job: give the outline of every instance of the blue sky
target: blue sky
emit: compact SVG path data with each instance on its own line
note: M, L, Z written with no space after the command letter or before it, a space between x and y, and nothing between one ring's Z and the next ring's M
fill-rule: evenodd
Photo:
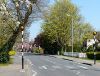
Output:
M72 2L78 6L80 13L84 18L85 22L89 22L95 29L96 31L100 31L100 0L72 0ZM41 29L41 22L43 21L37 21L33 22L29 30L30 32L30 39L34 39L36 36L36 35L40 33ZM52 2L53 0L50 1Z
M34 21L29 29L30 35L29 39L32 40L41 32L41 25L42 21Z
M94 30L100 31L100 0L72 0L72 2L76 4L79 8L80 12L84 18L86 22L88 22L96 29Z

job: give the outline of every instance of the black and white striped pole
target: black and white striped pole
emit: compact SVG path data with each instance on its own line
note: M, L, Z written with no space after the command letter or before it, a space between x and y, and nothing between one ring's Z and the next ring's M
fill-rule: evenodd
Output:
M24 70L24 53L23 49L24 47L23 43L24 41L23 37L24 33L24 28L25 27L21 26L21 30L22 36L22 70Z

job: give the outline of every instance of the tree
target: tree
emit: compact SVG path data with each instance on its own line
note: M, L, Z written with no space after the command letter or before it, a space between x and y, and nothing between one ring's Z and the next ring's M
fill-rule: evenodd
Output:
M98 31L96 37L99 41L100 43L100 31Z
M88 35L88 37L92 37L89 35L91 35L90 33L92 30L92 26L91 28L90 24L86 23L84 23L82 17L79 13L78 8L72 3L70 2L72 1L66 0L56 0L55 4L51 7L50 8L49 12L46 12L46 14L44 18L44 23L42 27L43 31L48 37L51 41L52 43L56 41L59 45L61 48L62 46L62 50L67 51L65 50L69 51L68 47L71 46L71 37L72 19L73 19L74 36L74 46L77 47L75 46L77 43L78 47L81 43L82 45L83 38L86 34L86 38Z
M71 36L70 31L71 25L70 27L71 21L71 17L68 17L67 14L73 14L71 13L75 12L74 15L76 15L76 12L74 10L77 8L71 3L69 2L71 1L62 0L58 0L55 4L55 5L51 7L51 10L49 15L47 16L45 17L47 17L43 26L43 30L49 35L50 39L52 39L52 42L57 41L58 43L61 47L66 49L66 46L68 46L69 40ZM71 8L72 8L72 10L68 9Z
M83 51L81 49L85 46L83 46L85 41L86 43L87 41L87 39L92 39L93 38L93 34L92 34L94 30L92 26L88 23L82 22L81 25L80 23L78 28L77 26L74 30L74 47L77 47L76 49L74 48L74 50L79 51ZM87 47L87 46L86 45L86 47Z
M12 32L14 28L15 22L12 20L11 19L8 19L6 21L2 19L5 18L3 16L0 16L0 47L2 47L3 45L8 39L12 35ZM13 27L11 28L11 27ZM13 29L12 28L13 28Z
M47 54L57 54L57 52L62 48L56 43L58 42L53 42L53 44L49 38L48 40L48 36L46 36L43 32L38 35L37 36L34 41L33 45L36 45L38 48L39 46L44 49L44 53Z
M0 49L0 52L6 51L10 51L12 48L17 38L17 37L21 32L21 28L23 25L24 29L25 29L30 22L31 21L38 16L41 16L40 10L39 11L38 8L40 9L40 6L42 8L41 6L43 6L43 5L39 5L43 2L40 0L2 0L0 3L1 5L0 6L1 8L0 9L3 16L5 16L4 19L6 21L8 20L6 18L10 16L11 19L17 23L17 22L20 24L16 24L19 26L15 26L15 30L14 28L12 34L9 38Z

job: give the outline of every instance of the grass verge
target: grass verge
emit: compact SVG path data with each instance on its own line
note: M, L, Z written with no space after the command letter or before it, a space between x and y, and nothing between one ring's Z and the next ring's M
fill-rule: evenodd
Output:
M13 62L14 58L10 58L9 62L7 63L0 63L0 66L8 66L9 64L13 64Z

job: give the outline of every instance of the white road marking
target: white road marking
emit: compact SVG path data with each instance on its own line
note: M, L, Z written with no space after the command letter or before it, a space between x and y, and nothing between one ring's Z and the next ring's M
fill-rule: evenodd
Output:
M59 66L51 66L55 69L61 69L61 67Z
M25 70L23 69L21 69L20 72L25 72Z
M42 69L42 67L39 67L39 69Z
M31 66L35 65L33 64L32 63L28 58L27 60L28 62Z
M64 66L66 67L70 69L72 69L76 67L68 66Z
M76 74L79 75L80 73L78 70Z
M89 68L82 66L78 66L84 69L88 69Z
M32 69L33 75L31 76L36 76L37 74L37 72L33 70Z
M47 67L45 66L40 66L39 69L47 69Z
M46 61L50 62L54 64L56 64L56 62L46 59Z
M47 69L47 67L46 66L42 66L42 68Z

